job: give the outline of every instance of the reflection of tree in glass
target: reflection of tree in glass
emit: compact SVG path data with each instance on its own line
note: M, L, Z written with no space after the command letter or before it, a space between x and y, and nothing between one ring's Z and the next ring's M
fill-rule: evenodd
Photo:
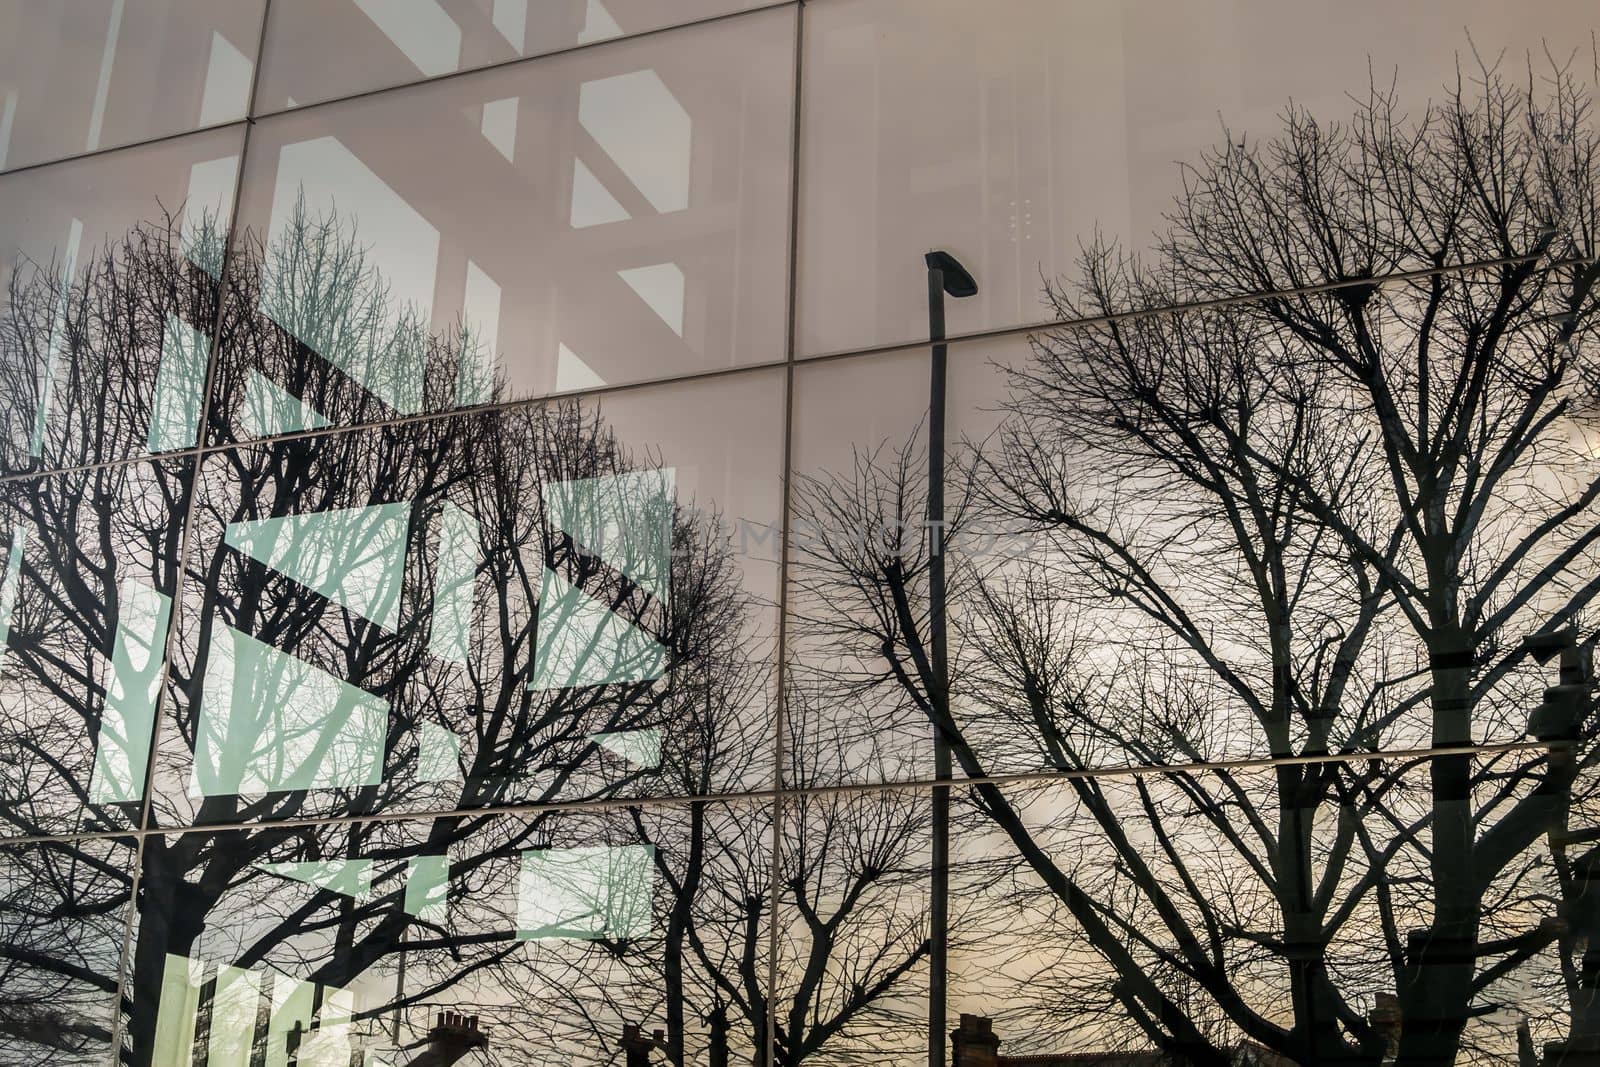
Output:
M219 288L215 277L222 241L214 215L206 213L190 220L168 213L97 249L81 253L75 260L18 261L11 272L0 317L0 433L6 471L31 469L42 460L55 467L69 467L118 459L145 450L160 452L196 443L210 322L215 321Z
M146 654L118 655L117 631L139 607L173 591L180 525L170 519L188 505L183 462L144 466L114 464L6 485L4 512L14 569L7 572L5 649L0 681L0 810L11 835L127 827L137 818L137 804L94 804L95 739L105 734L111 707L137 705L141 684L152 697L155 678ZM216 283L185 254L206 263L216 235L203 244L183 238L180 224L169 216L78 262L70 283L63 265L19 263L11 275L0 325L0 403L7 467L24 467L40 458L60 467L99 463L143 447L158 426L183 424L185 414L168 403L187 386L198 396L200 382L181 380L191 363L169 359L167 389L153 388L173 324L214 317ZM0 858L7 899L0 907L0 946L10 968L0 986L0 1016L6 1017L20 1057L37 1056L40 1045L66 1063L68 1042L95 1063L104 1060L112 1021L100 1005L117 990L118 940L129 898L134 849L121 839L8 848ZM188 417L191 439L200 415L197 403Z
M851 471L797 479L795 513L805 530L793 580L792 648L787 700L786 769L796 787L836 784L863 758L874 759L889 781L926 777L927 749L901 729L910 717L927 721L927 708L914 688L894 683L898 666L874 658L899 635L926 628L926 598L917 592L926 578L930 545L925 502L926 468L913 444L885 445L858 455ZM879 1062L886 1049L923 1047L926 1043L928 927L931 806L926 793L851 796L822 793L792 800L783 840L784 904L789 913L781 939L780 974L788 978L778 1018L778 1061ZM970 482L947 494L948 537L959 536L971 504ZM969 809L952 811L952 836L983 830ZM957 901L950 924L951 945L960 945L971 921ZM957 571L950 587L958 597L964 575ZM861 642L866 633L880 635L870 646Z
M551 522L544 487L658 469L633 457L590 406L564 401L217 452L202 463L184 573L189 596L170 671L163 779L151 817L165 825L280 820L298 815L472 809L500 803L629 797L661 781L702 794L728 788L771 748L765 686L752 664L750 609L716 518L681 505L662 515L671 568L648 577ZM138 854L140 922L125 990L129 1062L149 1063L172 961L193 960L210 1026L227 1017L227 989L260 1004L265 973L330 992L361 985L355 1027L381 1030L392 1016L426 1025L427 1003L477 991L501 1054L564 1040L602 1059L642 995L675 1016L675 1062L685 1062L683 1013L721 1019L723 1049L762 1041L746 1020L765 1016L765 962L718 946L749 935L693 894L646 937L609 935L546 952L538 969L516 937L515 857L528 848L592 846L597 839L551 837L550 816L496 822L485 816L447 815L420 820L421 838L384 838L381 824L186 833L148 839ZM6 764L23 767L5 801L7 818L24 832L48 832L80 810L113 827L137 818L147 747L120 736L119 803L93 796L94 740L106 745L107 661L133 584L172 598L190 483L188 462L96 465L142 449L157 420L163 329L175 306L186 321L208 322L216 284L185 260L183 240L170 223L148 226L100 252L69 281L45 269L14 282L3 367L14 443L28 444L43 365L51 363L45 456L77 471L38 481L13 497L12 515L29 533L7 664L45 711L9 728ZM270 249L245 237L231 262L219 334L218 421L263 392L251 376L266 379L334 425L391 418L398 378L376 391L350 377L362 351L389 352L388 330L408 331L415 380L455 397L469 330L438 338L386 319L383 282L336 220L305 220ZM262 766L310 758L277 742L237 792L190 786L188 767L209 702L224 690L251 715L228 745L310 699L296 683L314 669L385 706L376 775L366 773L363 745L312 747L329 790L275 789ZM227 538L241 523L402 504L404 582L381 622L243 552ZM551 573L662 649L662 662L607 683L561 688L533 685L542 592ZM741 820L696 809L702 839L681 838L674 819L646 817L657 868L702 880L751 878L760 922L763 838ZM0 1007L17 1027L36 1024L52 982L115 989L115 955L94 961L43 950L0 992ZM116 845L116 861L81 865L92 890L61 894L50 919L66 934L127 902L135 853ZM340 366L295 336L331 344L302 321L294 334L259 311L263 274L280 279L292 267L304 292L335 305L294 308L339 335ZM415 857L449 856L448 885L426 906L407 907L408 863ZM635 766L603 750L594 735L656 730L661 766ZM370 894L283 873L332 870L335 861L372 862ZM298 667L246 674L238 649L288 652ZM32 852L8 854L18 885L50 884ZM220 649L230 649L233 686L206 686ZM459 559L470 559L470 597L459 597ZM558 966L591 976L591 981L556 982ZM451 619L433 609L440 590L450 592ZM49 339L64 303L69 330ZM410 971L399 995L392 975Z
M791 1065L820 1060L868 1064L881 1062L885 1053L926 1030L926 986L921 979L928 954L928 844L931 809L925 794L877 792L854 795L824 792L798 795L786 804L783 840L779 989L775 1063Z
M1061 318L1100 320L1041 334L1032 361L1010 370L1009 422L974 458L980 509L1034 531L1028 558L967 566L965 592L951 605L960 633L955 721L939 722L927 667L923 546L865 552L819 540L801 554L799 608L812 639L849 650L835 685L886 692L950 734L962 771L978 776L1023 747L1062 771L1105 762L1180 764L1238 755L1300 757L1520 738L1550 676L1531 662L1522 639L1572 626L1592 636L1600 466L1571 419L1594 401L1594 238L1600 195L1589 99L1566 69L1523 87L1492 70L1411 121L1380 91L1339 127L1292 109L1277 139L1231 142L1191 167L1153 262L1090 246L1079 286L1050 291ZM970 800L1007 844L967 873L1007 906L988 954L965 977L972 1011L1009 1010L1017 1046L1158 1047L1196 1064L1227 1064L1243 1040L1303 1063L1380 1063L1391 1034L1370 1016L1377 994L1398 994L1397 1063L1504 1062L1542 1040L1592 1044L1592 1016L1537 988L1561 957L1574 977L1585 940L1554 921L1543 835L1565 821L1596 723L1584 700L1578 756L1529 752L1423 760L1287 763L1256 771L1178 768L1121 782L1077 776L1044 790L972 786ZM851 479L820 475L801 488L797 522L859 531L922 507L914 469L878 459ZM1188 304L1195 310L1105 319L1125 311ZM1421 268L1439 271L1379 285L1380 276Z
M41 844L15 846L0 863L0 1062L15 1063L44 1061L71 1065L104 1064L111 1037L111 1019L107 1009L116 990L117 947L128 892L119 879L99 880L93 872L127 854L124 845L108 842L83 842L69 845Z

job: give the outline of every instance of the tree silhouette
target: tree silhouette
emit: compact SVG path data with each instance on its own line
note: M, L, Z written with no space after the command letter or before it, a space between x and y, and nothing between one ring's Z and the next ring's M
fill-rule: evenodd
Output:
M500 383L473 381L468 392L488 405L445 418L401 419L392 399L413 387L444 408L486 364L469 323L431 333L414 309L396 306L350 227L302 208L273 242L239 234L221 287L218 238L163 217L102 248L74 273L46 264L15 272L3 338L15 454L67 471L5 484L18 572L10 622L3 813L14 833L37 836L156 827L142 842L102 837L7 849L0 1034L19 1049L102 1055L114 1024L96 1005L122 989L123 1063L223 1053L309 1062L383 1053L423 1034L439 1010L481 1017L488 1048L507 1057L559 1046L581 1061L614 1055L628 1020L660 1020L669 1063L763 1061L768 1038L773 826L767 802L645 803L652 798L710 797L770 781L773 740L768 646L719 517L668 497L659 524L614 522L671 477L659 458L628 449L589 400L502 405ZM804 804L782 823L784 902L821 903L845 877L852 888L814 944L799 1028L809 1048L872 1009L880 989L921 959L923 933L902 922L881 949L834 968L883 909L921 824L914 810ZM618 924L547 942L527 929L526 855L595 847L649 847L650 879L616 881ZM391 611L374 607L382 590L249 543L250 531L299 516L391 514L402 516L401 581ZM578 663L539 664L563 617L549 610L552 575L664 651L658 664L642 641L580 651ZM378 764L296 713L333 683L346 701L383 701ZM394 548L384 529L360 519L338 527L341 551L371 560ZM572 488L598 480L645 487L613 513ZM118 985L120 923L131 904L135 931ZM190 448L276 430L279 436L191 456ZM638 736L644 755L619 757L604 738ZM207 381L205 323L216 320L216 355ZM286 652L253 669L239 649ZM548 801L611 807L519 810ZM203 428L198 396L218 398ZM586 654L606 677L584 676Z
M396 308L348 228L303 214L274 245L241 235L220 302L214 256L165 218L102 248L72 276L53 264L14 272L3 341L12 441L65 473L10 484L9 513L20 560L10 621L5 815L15 834L130 828L140 819L146 766L155 742L152 826L259 824L255 830L198 829L146 838L141 848L94 842L112 853L91 864L71 845L11 852L18 896L37 901L70 945L72 926L126 907L138 864L138 931L124 989L128 1063L151 1061L170 961L200 957L228 936L218 902L249 902L247 937L211 965L207 997L220 1006L216 968L304 963L300 979L333 991L389 960L425 976L430 955L441 964L424 989L434 996L480 969L515 977L516 918L466 934L402 908L406 860L418 849L451 859L443 896L469 923L484 918L473 897L518 886L506 863L530 843L550 844L545 817L517 820L465 813L495 804L634 798L676 789L727 790L771 748L766 703L752 682L751 604L716 516L670 500L655 529L621 529L622 544L584 543L602 533L554 514L550 487L662 469L623 446L592 404L562 401L240 446L196 459L114 462L156 446L173 418L173 324L219 321L214 392L223 400L206 433L221 442L239 429L241 409L259 403L244 363L318 417L307 428L392 419L390 367L454 390L476 342L465 327L441 338ZM402 508L404 584L387 626L230 543L228 531L273 518L398 505ZM206 716L227 688L207 685L231 632L293 656L290 682L311 668L383 701L387 711L376 780L346 780L351 755L336 745L296 751L270 733L304 696L271 670L253 677L233 662L230 732L208 749ZM564 686L535 677L540 611L550 572L645 639L592 653L617 679ZM15 939L10 952L28 967L0 999L19 1034L65 1004L47 994L50 980L84 979L103 992L117 989L115 953L94 965ZM128 666L116 650L143 603L173 603L181 594L159 738L127 728L134 681L155 697L164 632ZM320 761L335 789L203 785L215 765L264 738L280 763ZM357 895L288 882L275 870L344 860L376 863L373 887ZM299 816L446 811L418 822L420 840L380 823L293 828L271 825ZM659 739L665 771L612 756L597 737L639 730ZM455 739L442 766L419 770L427 730ZM195 444L205 359L183 385L195 398L182 448ZM456 528L456 570L449 575L441 514L471 517ZM372 1020L420 999L409 990L361 1009ZM54 875L65 848L89 883L73 887ZM658 537L668 554L666 574L641 570ZM604 937L576 953L626 955L626 946ZM306 339L365 360L336 366ZM478 940L494 946L469 966L454 958ZM439 631L450 625L462 649L441 658ZM624 661L654 643L660 663ZM671 771L689 762L701 768L692 784Z
M1507 1015L1537 1003L1533 1027L1556 1039L1561 1008L1526 994L1527 976L1581 947L1553 918L1545 833L1566 823L1575 785L1592 767L1595 718L1585 695L1555 749L1472 755L1474 743L1521 739L1548 678L1525 639L1591 641L1600 469L1574 421L1593 404L1595 152L1588 97L1570 70L1556 63L1548 79L1519 84L1487 65L1414 120L1378 89L1341 125L1290 108L1282 135L1262 142L1234 138L1190 167L1153 255L1139 259L1102 240L1086 247L1080 281L1048 290L1063 325L1035 337L1032 358L1007 370L1006 423L970 457L972 516L1021 524L1032 536L1024 558L963 558L958 515L945 547L964 576L952 594L954 715L939 714L927 652L925 560L929 538L815 537L800 545L798 607L840 689L913 710L950 740L961 773L980 778L1020 751L1066 776L1054 787L969 786L969 802L1005 840L965 876L1011 903L1010 943L1031 969L1025 995L1076 1039L1158 1048L1196 1065L1232 1063L1241 1040L1303 1064L1380 1063L1392 1035L1397 1064L1502 1060L1519 1047ZM868 452L853 475L802 479L796 523L853 533L900 526L925 508L915 461ZM1398 995L1398 1035L1370 1015L1377 993ZM1161 769L1125 780L1075 773L1117 763ZM1284 760L1258 772L1202 763L1244 756ZM1417 747L1444 753L1405 761L1348 758Z

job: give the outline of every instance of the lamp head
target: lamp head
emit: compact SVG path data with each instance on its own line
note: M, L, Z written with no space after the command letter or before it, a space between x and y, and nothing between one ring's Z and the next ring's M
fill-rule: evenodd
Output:
M977 293L977 285L970 273L948 252L941 250L927 252L924 259L929 270L936 269L942 271L944 292L948 295L955 298L969 297Z

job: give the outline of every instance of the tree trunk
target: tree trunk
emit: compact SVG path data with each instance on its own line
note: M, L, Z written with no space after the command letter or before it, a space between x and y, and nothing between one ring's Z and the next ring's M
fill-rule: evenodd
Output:
M129 1000L127 1028L128 1038L119 1054L120 1061L138 1067L153 1067L160 1003L168 956L189 957L202 931L209 906L199 899L198 888L184 882L170 855L158 845L147 843L143 858L136 919L138 925L135 949L125 997Z
M1409 931L1401 990L1402 1025L1397 1064L1403 1067L1445 1067L1455 1062L1471 998L1479 929L1478 880L1474 862L1474 835L1470 791L1473 757L1466 754L1435 757L1430 766L1433 824L1431 869L1435 916L1431 928ZM1449 622L1438 624L1429 648L1432 680L1433 744L1438 747L1464 746L1471 743L1470 685L1473 650L1468 636Z
M708 1017L707 1022L709 1032L708 1067L729 1067L728 1020L726 1009L719 1004ZM758 1049L757 1057L758 1063L762 1056Z
M1284 943L1289 969L1294 1022L1286 1052L1304 1067L1346 1062L1348 1053L1337 1023L1326 967L1327 940L1322 929L1321 917L1315 913L1311 848L1316 810L1319 800L1315 768L1299 765L1279 765L1276 770L1280 822L1277 867L1278 894L1284 929Z

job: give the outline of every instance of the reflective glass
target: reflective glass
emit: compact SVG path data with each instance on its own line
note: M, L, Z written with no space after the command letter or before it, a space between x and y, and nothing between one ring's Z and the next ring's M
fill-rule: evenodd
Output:
M621 1061L631 1046L656 1047L679 1062L749 1063L765 1029L770 813L764 805L710 804L312 827L290 831L196 831L146 842L145 879L164 878L172 894L143 894L132 968L129 1063L144 1067L191 1062L297 1064L307 1067L397 1067L409 1063L500 1062L603 1064Z
M84 465L197 445L220 276L242 142L242 128L232 128L0 176L0 449L0 468L8 471Z
M177 583L178 556L189 487L188 463L176 462L113 465L48 477L0 481L0 511L5 547L0 583L0 838L136 826L143 801Z
M928 394L932 362L927 348L801 365L796 371L790 528L787 745L789 783L917 781L934 776L933 721L924 698L932 648L929 576L934 527L928 519ZM1051 768L1023 730L995 722L1018 711L994 686L998 651L971 640L981 606L1004 604L990 582L1043 565L1038 534L984 494L993 474L983 466L997 445L1007 397L1005 366L1025 367L1030 350L1024 338L951 345L946 374L946 596L953 709L985 775Z
M746 545L746 526L765 532L777 522L783 375L776 372L640 390L591 401L561 401L229 450L206 459L187 570L188 599L173 676L176 719L165 740L158 818L166 824L628 796L691 795L767 786L773 775L772 670L776 565L752 551L775 548L776 537Z
M218 439L247 438L782 359L784 340L794 12L785 9L618 42L542 61L264 119L253 130L240 210L242 231L230 273L229 323L215 399Z
M207 0L160 0L155 3L123 0L5 0L0 3L0 169L18 167L243 119L247 114L265 0L214 3Z
M1527 642L1583 625L1594 602L1600 466L1584 353L1590 327L1566 322L1573 268L1516 273L1484 271L1058 328L1018 337L950 347L944 536L951 748L955 774L988 775L1518 742L1556 668L1536 661ZM790 580L790 750L820 760L844 781L906 781L932 777L938 710L927 475L926 349L809 364L797 370ZM1379 381L1336 361L1354 350L1377 351L1385 372ZM1429 382L1477 382L1443 391Z
M797 794L785 797L780 842L774 1063L782 1064L927 1063L931 810L925 793L893 792Z
M131 900L135 842L125 839L84 839L0 846L0 1061L9 1064L48 1064L66 1067L103 1067L111 1062L118 1001L118 980Z
M795 376L788 612L790 616L785 653L788 660L785 782L914 781L932 776L932 732L926 715L894 677L879 632L905 633L893 601L872 596L874 580L858 586L855 575L876 575L875 557L904 559L906 608L926 625L926 427L929 353L915 350L797 367ZM870 618L879 626L856 627Z
M1582 2L1291 5L1245 0L243 0L0 0L0 1067L469 1067L490 1064L669 1067L1589 1067L1600 1062L1600 317L1600 139L1594 130L1600 19ZM925 257L940 248L976 277L943 276L948 364L935 384Z
M998 1037L1001 1055L1144 1055L1159 1049L1195 1062L1281 1064L1423 1062L1481 1065L1540 1062L1519 1050L1540 1050L1559 1063L1562 1045L1593 1047L1593 977L1578 963L1595 921L1589 865L1595 813L1593 776L1534 751L1443 761L1367 761L1090 779L1043 787L984 787L958 796L955 824L984 828L952 837L949 1021L958 1041L987 1045Z
M770 4L779 0L674 0L670 5L654 0L536 0L274 0L267 28L257 112L275 111L606 40Z
M1589 84L1594 7L1579 0L1512 6L1431 1L1409 5L1403 21L1382 0L1365 0L1312 10L1265 0L1206 0L1174 7L1159 0L992 0L822 0L806 7L796 350L812 355L927 338L922 256L930 248L948 248L972 270L980 291L948 310L952 335L1054 319L1041 294L1043 282L1074 271L1084 247L1102 236L1125 252L1148 252L1168 228L1167 213L1203 152L1278 134L1291 105L1341 129L1323 143L1330 159L1338 158L1353 113L1372 87L1397 93L1402 126L1460 84L1471 98L1481 79L1479 57L1518 85L1547 84L1556 64ZM1401 187L1373 183L1366 198L1339 183L1330 164L1328 196L1370 209L1349 219L1385 230L1395 247L1379 248L1376 266L1427 266L1430 229L1407 230L1421 215L1384 197ZM1497 258L1504 251L1459 229L1448 258ZM1246 292L1284 288L1284 270L1240 284ZM1412 197L1447 192L1420 175ZM1294 214L1293 183L1282 188L1281 211ZM1337 278L1312 266L1301 265L1312 284ZM1215 226L1234 224L1221 208L1207 215ZM1245 217L1237 223L1265 234L1265 220ZM1359 248L1358 228L1345 241Z
M1067 781L956 786L949 818L947 1018L953 1064L1019 1063L1304 1065L1424 1062L1481 1065L1536 1062L1517 1050L1583 1050L1595 1040L1593 975L1580 964L1594 926L1595 777L1571 752L1529 749L1492 755L1223 768L1075 777ZM927 1063L932 833L928 790L792 796L785 801L783 879L779 907L778 1063Z

